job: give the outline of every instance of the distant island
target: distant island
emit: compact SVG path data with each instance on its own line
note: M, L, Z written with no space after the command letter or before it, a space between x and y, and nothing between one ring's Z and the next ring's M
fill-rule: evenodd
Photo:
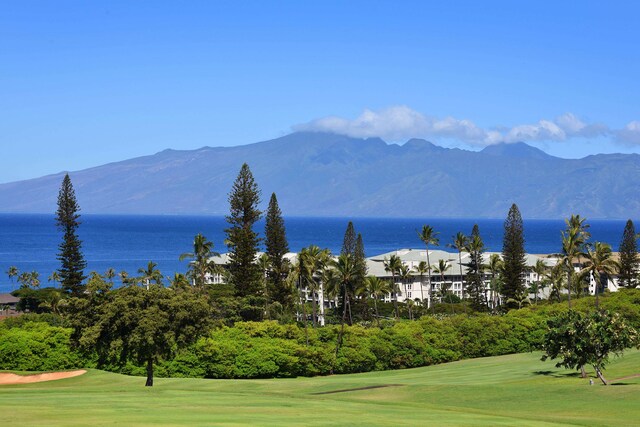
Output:
M237 147L205 147L195 150L165 150L153 155L131 159L70 173L85 213L126 214L225 214L227 207L228 190L240 165L245 162L249 164L264 194L278 193L284 214L291 216L312 216L502 218L512 203L517 203L525 218L564 218L576 211L591 219L640 217L640 194L635 183L640 182L640 156L636 154L601 154L578 159L564 159L552 156L524 143L490 145L479 152L439 147L425 140L413 139L401 145L389 144L379 138L359 139L330 133L298 132L275 139ZM49 213L54 212L56 190L65 173L0 185L0 212Z

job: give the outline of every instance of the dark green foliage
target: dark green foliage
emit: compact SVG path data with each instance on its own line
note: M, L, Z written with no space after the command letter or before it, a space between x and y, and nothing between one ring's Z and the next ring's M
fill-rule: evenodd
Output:
M485 249L484 244L480 235L478 225L475 223L471 234L467 240L465 249L469 254L469 262L465 264L467 269L466 280L466 293L470 301L473 308L478 311L487 311L486 291L484 282L483 263L484 265L483 253Z
M293 303L293 296L290 290L285 284L285 280L287 272L288 266L285 260L284 256L289 250L284 221L274 192L271 196L265 220L265 239L266 253L269 258L270 264L270 268L268 272L268 295L270 302L278 302L282 307L290 308Z
M544 338L544 346L545 354L541 359L560 359L555 367L564 367L572 369L579 369L588 364L592 365L597 375L606 386L607 382L601 372L607 364L610 352L616 355L621 354L625 349L633 346L640 347L640 341L637 331L632 327L618 314L614 314L605 310L592 312L585 315L576 311L570 310L548 321L548 331Z
M620 286L627 287L636 287L638 282L638 253L637 238L634 225L631 219L629 219L625 226L619 249L620 259L620 267L618 276Z
M514 302L507 301L519 301L525 296L526 290L524 279L524 274L526 270L526 266L524 242L523 221L519 210L516 204L512 204L504 224L504 230L502 256L503 261L502 276L502 294L509 308L518 305Z
M352 222L353 221L349 221L344 235L342 248L341 249L341 254L349 254L353 256L355 255L357 239L354 226Z
M91 297L101 299L100 303L87 308L83 312L88 321L83 327L81 318L76 319L76 328L80 327L77 334L79 346L89 352L96 351L98 355L98 366L124 366L129 362L146 365L147 377L147 386L153 386L154 365L163 358L170 358L178 349L194 342L207 326L209 321L209 306L205 298L199 294L190 290L179 291L165 288L152 283L148 288L134 286L124 287L114 291L103 289Z
M261 211L257 208L260 201L260 191L246 162L242 166L229 194L230 214L225 218L230 226L226 229L229 258L228 266L230 283L234 285L236 296L242 297L262 295L261 272L255 261L260 240L257 233L253 230L253 226L261 218Z
M87 363L83 361L79 354L70 348L70 329L57 326L52 326L43 322L26 322L19 326L10 328L0 322L0 370L37 371L51 371L84 367L88 367Z
M68 174L66 174L63 180L58 197L56 216L56 224L58 228L63 234L63 239L59 246L58 259L61 263L60 269L58 271L60 278L62 287L65 292L73 296L81 296L84 289L82 283L85 278L83 271L86 265L81 249L81 242L77 234L77 230L80 224L79 220L80 216L78 212L80 209L76 199L74 189Z
M59 313L61 303L63 296L60 289L49 287L40 289L22 288L12 292L12 295L21 298L16 307L18 311L36 313Z

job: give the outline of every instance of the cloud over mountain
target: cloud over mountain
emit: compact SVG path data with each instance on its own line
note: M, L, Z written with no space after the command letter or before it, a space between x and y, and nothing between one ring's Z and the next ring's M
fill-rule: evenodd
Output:
M640 121L632 121L623 129L616 130L599 123L587 123L572 113L566 113L554 119L542 119L535 123L518 125L508 128L487 129L480 127L470 120L451 117L439 118L421 113L406 106L394 106L378 111L365 109L362 114L354 119L330 116L313 120L293 127L294 131L330 132L358 138L379 137L387 140L398 141L415 137L435 139L442 138L457 140L470 145L483 146L504 142L511 143L522 141L533 142L560 142L575 138L588 138L609 137L619 142L640 144Z

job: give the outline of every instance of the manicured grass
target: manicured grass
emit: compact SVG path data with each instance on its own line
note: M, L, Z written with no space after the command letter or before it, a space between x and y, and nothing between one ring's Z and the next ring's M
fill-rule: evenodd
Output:
M623 384L606 387L596 384L591 386L573 372L554 368L552 362L539 362L540 354L532 353L470 360L416 369L328 377L268 380L231 380L157 379L154 388L144 388L144 378L125 376L94 370L82 376L53 382L0 387L0 424L35 425L213 425L465 425L608 425L612 426L637 425L640 419L640 378L624 379ZM614 360L604 374L611 379L640 373L640 351L629 351L623 358Z

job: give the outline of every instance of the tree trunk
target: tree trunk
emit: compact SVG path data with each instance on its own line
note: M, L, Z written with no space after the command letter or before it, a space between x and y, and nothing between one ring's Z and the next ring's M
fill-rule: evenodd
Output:
M347 310L347 305L348 303L346 287L345 285L345 290L343 304L343 313L341 321L341 327L339 331L335 353L336 359L338 354L338 353L342 343L342 338L344 331L344 325L346 320Z
M594 370L595 370L598 377L603 383L604 385L608 385L608 383L607 381L602 374L602 373L598 366L594 365L593 364Z
M145 387L146 386L150 387L153 386L153 373L154 375L153 368L153 359L154 358L150 357L147 360L147 365L146 369L147 375Z
M582 365L581 367L580 365L581 377L582 378L587 378L587 376L588 376L584 367L584 365Z
M568 308L571 309L571 271L569 270L567 273L567 280L568 298ZM570 264L569 269L573 268L572 265L571 261Z
M312 324L314 328L316 327L317 307L316 298L316 294L314 290L312 293Z
M379 315L378 311L377 302L377 296L374 296L374 305L376 318L377 322L377 325L379 328L380 324Z
M392 292L394 296L393 300L394 304L395 318L397 319L399 318L398 303L398 299L396 289L395 275L392 274L392 282L393 280L392 287Z

